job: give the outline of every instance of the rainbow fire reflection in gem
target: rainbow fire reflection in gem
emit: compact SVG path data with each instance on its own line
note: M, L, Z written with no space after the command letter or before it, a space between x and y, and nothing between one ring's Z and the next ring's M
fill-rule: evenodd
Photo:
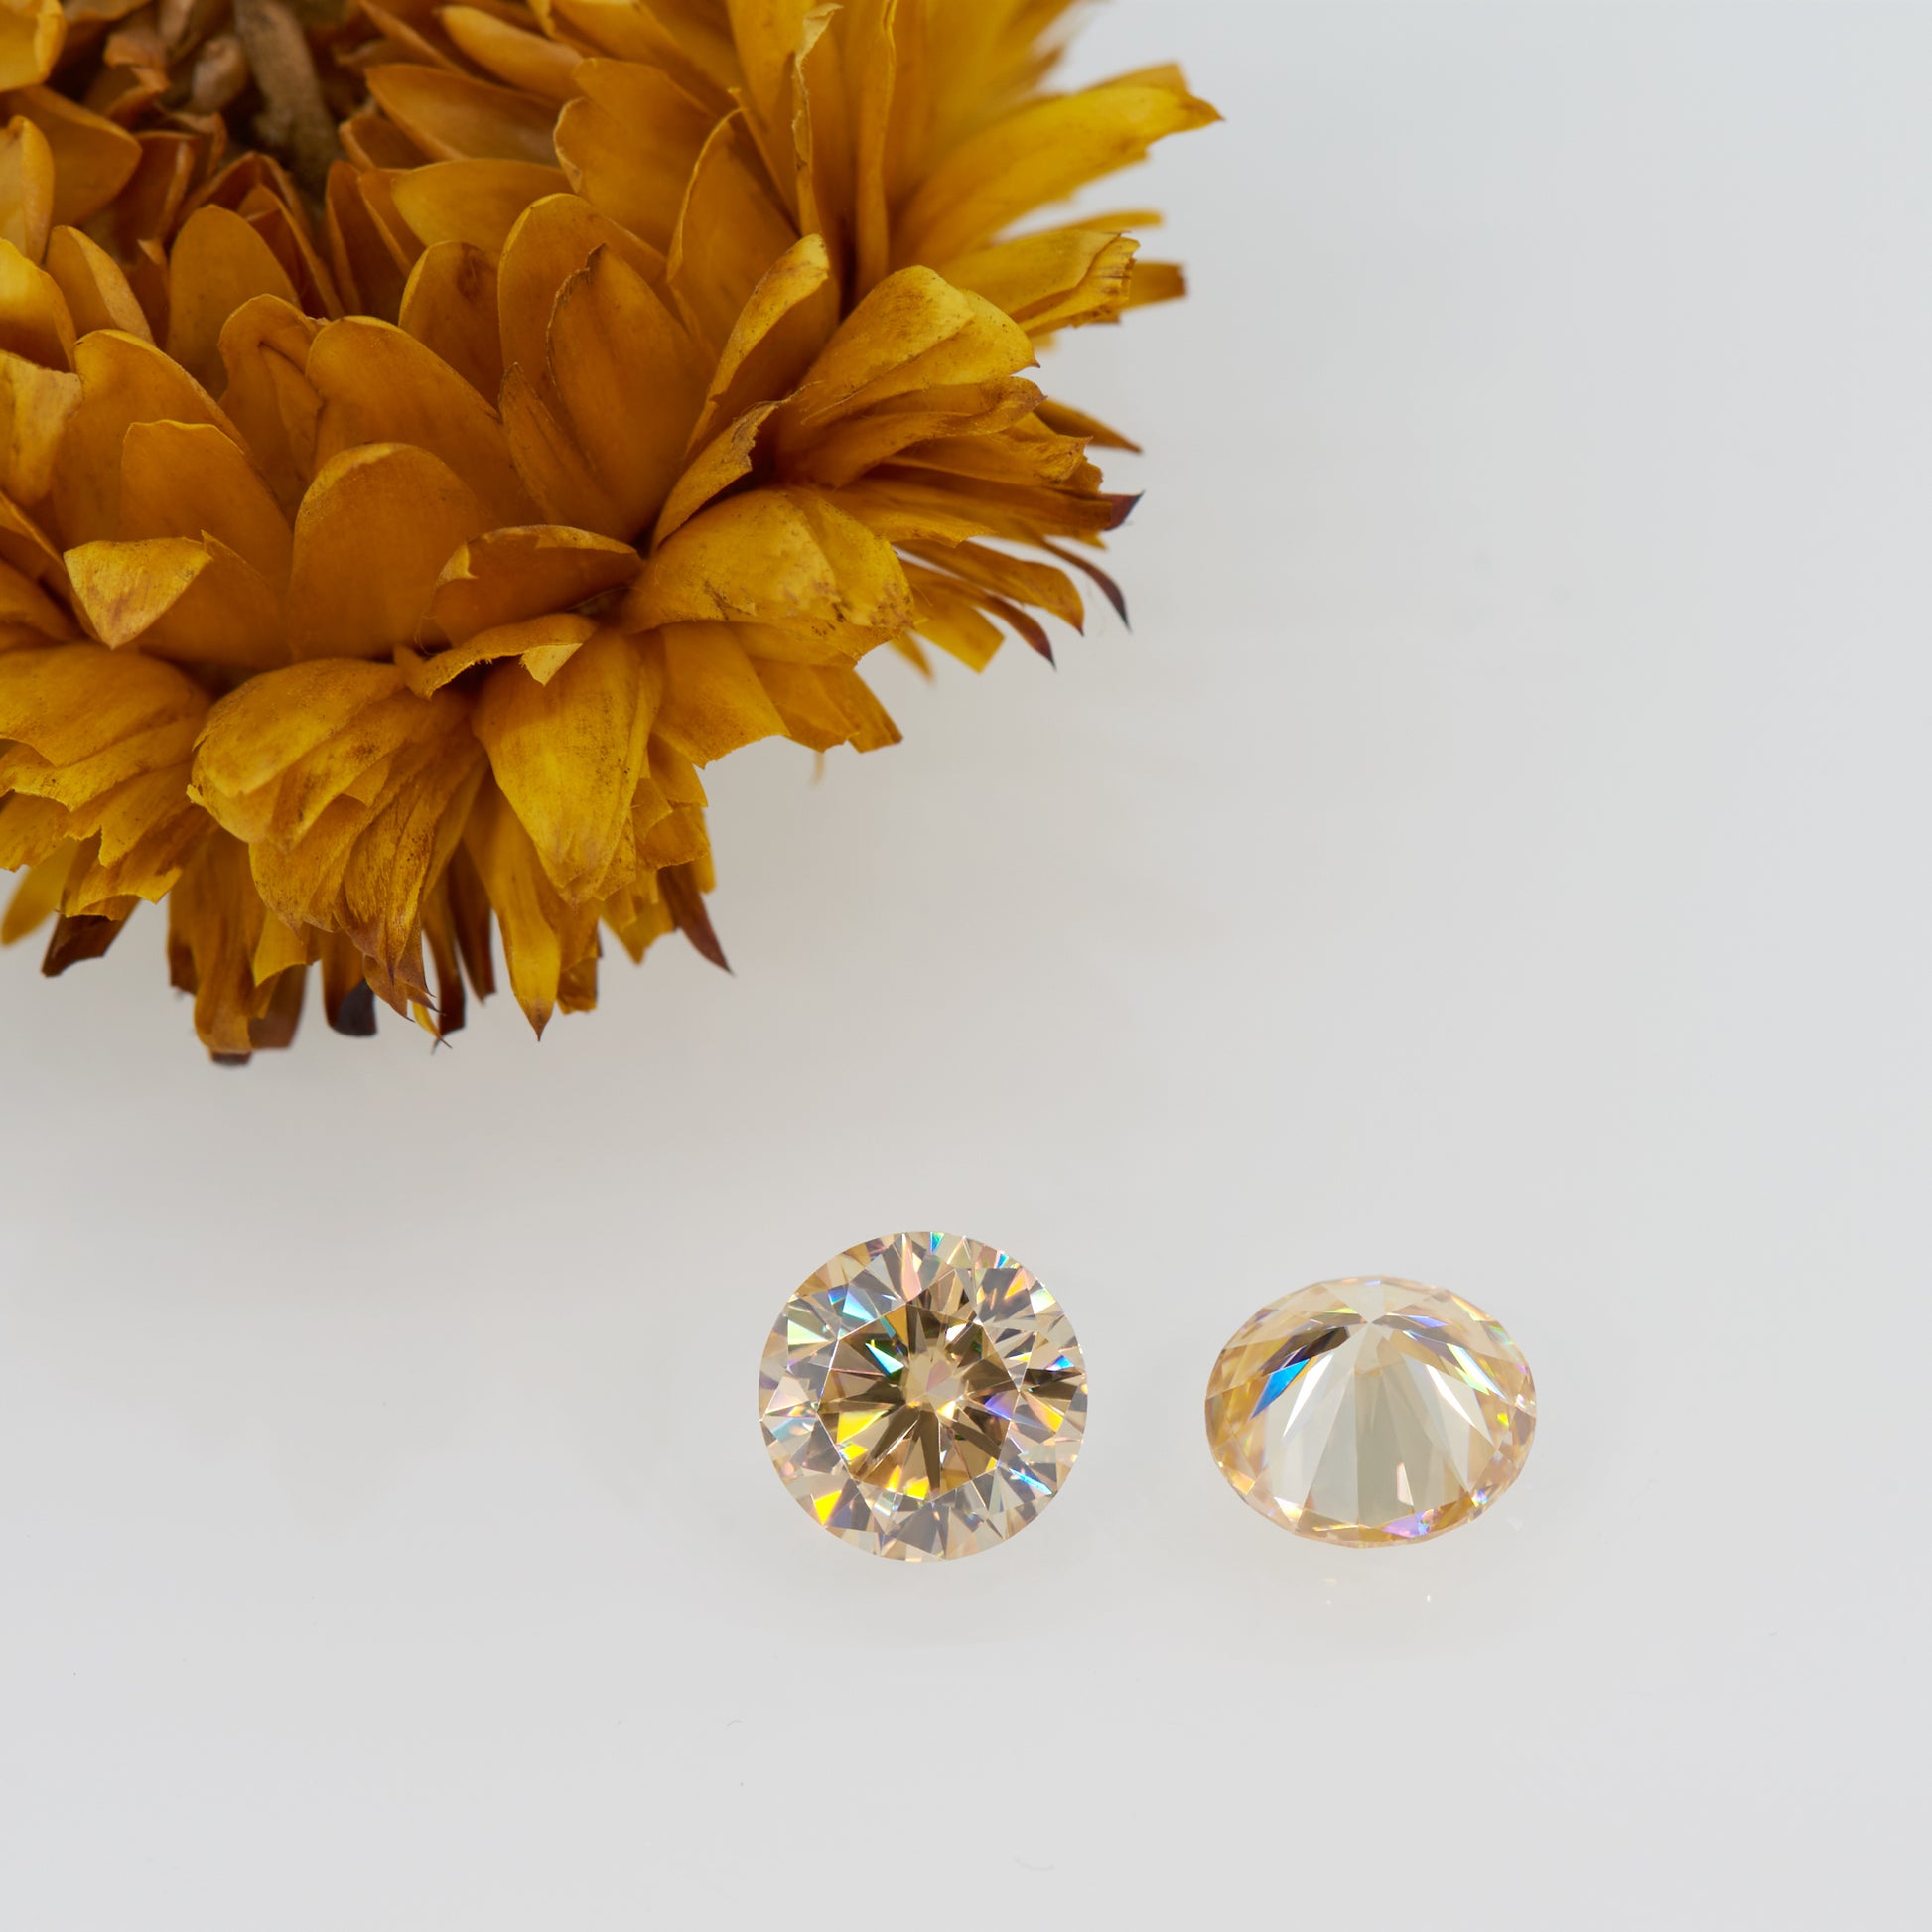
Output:
M816 1272L787 1303L768 1338L759 1369L759 1414L770 1456L788 1490L823 1528L871 1553L906 1561L973 1555L1018 1533L1051 1500L1075 1462L1088 1399L1083 1359L1070 1323L1050 1293L1003 1251L964 1238L931 1231L882 1238L845 1251Z
M1526 1359L1501 1325L1477 1308L1445 1290L1389 1277L1325 1282L1274 1301L1244 1324L1221 1352L1208 1382L1205 1425L1214 1458L1231 1485L1254 1509L1301 1535L1345 1546L1368 1547L1423 1541L1474 1518L1516 1479L1527 1457L1535 1428L1535 1387Z

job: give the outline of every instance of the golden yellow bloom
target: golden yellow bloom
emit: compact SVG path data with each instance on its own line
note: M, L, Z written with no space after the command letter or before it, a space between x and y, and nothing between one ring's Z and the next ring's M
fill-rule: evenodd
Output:
M703 902L713 879L699 768L761 737L870 751L899 736L856 666L882 644L923 663L927 643L979 669L1011 630L1050 657L1042 614L1082 621L1071 566L1119 597L1091 556L1132 503L1105 490L1089 447L1130 445L1031 380L1042 339L1180 292L1178 270L1140 264L1124 217L1015 232L1017 223L1214 115L1167 69L1066 95L1041 92L1067 0L555 0L530 8L384 4L305 35L282 0L109 14L0 0L0 76L14 87L0 147L0 866L24 870L0 938L55 920L47 971L101 954L141 900L168 902L171 971L211 1053L233 1059L292 1038L311 966L339 1031L372 1032L377 999L446 1034L493 984L492 919L511 991L533 1025L593 1005L603 932L635 956L674 929L723 964ZM245 91L276 151L233 151L223 114Z

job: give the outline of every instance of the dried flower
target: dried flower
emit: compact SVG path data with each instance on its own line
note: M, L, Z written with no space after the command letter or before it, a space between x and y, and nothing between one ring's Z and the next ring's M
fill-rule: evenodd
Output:
M444 1035L493 986L492 918L511 990L533 1025L594 1004L602 932L634 955L676 928L722 965L704 903L713 879L699 768L761 737L870 751L899 736L856 666L882 644L923 663L926 644L981 668L1010 630L1050 656L1040 613L1081 622L1071 566L1119 597L1090 555L1127 512L1088 456L1126 439L1044 395L1029 375L1044 338L1181 292L1178 270L1139 262L1127 215L1013 232L1035 211L1215 116L1167 69L1061 96L1042 92L1071 0L549 0L531 8L391 2L330 21L289 0L0 1L0 867L23 869L0 938L54 921L47 972L104 953L140 901L167 901L172 973L211 1053L233 1059L292 1038L312 966L336 1029L372 1032L378 999Z

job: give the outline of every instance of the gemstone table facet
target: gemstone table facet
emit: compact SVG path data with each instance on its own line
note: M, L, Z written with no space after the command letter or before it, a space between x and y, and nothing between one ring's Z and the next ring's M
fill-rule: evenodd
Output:
M763 1351L759 1408L768 1450L785 1486L823 1528L874 1554L905 1561L957 1557L994 1547L1032 1522L1064 1482L1079 1449L1087 1401L1084 1364L1072 1327L1052 1296L1010 1256L983 1243L932 1231L882 1238L845 1251L809 1278L783 1309Z
M1370 1547L1422 1541L1473 1519L1516 1479L1527 1457L1535 1427L1535 1390L1528 1363L1502 1326L1478 1308L1444 1290L1389 1277L1324 1282L1274 1301L1244 1324L1222 1351L1209 1378L1205 1418L1212 1454L1229 1483L1253 1508L1295 1533L1336 1545Z

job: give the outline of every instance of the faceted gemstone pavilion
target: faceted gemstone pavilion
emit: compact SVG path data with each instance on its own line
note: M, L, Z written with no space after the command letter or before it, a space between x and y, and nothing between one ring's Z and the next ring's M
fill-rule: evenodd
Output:
M1084 1426L1087 1393L1083 1360L1070 1324L1053 1297L1026 1270L992 1246L933 1231L882 1238L848 1250L817 1271L785 1306L767 1341L760 1367L759 1407L769 1453L789 1491L823 1527L874 1554L905 1560L958 1557L989 1548L1025 1528L1052 1498L1074 1463Z
M1446 1291L1410 1281L1373 1278L1325 1282L1272 1302L1236 1332L1215 1363L1207 1389L1206 1424L1212 1454L1228 1481L1253 1508L1302 1536L1354 1547L1414 1543L1473 1519L1514 1481L1528 1455L1535 1425L1535 1391L1527 1361L1501 1325L1477 1308Z

